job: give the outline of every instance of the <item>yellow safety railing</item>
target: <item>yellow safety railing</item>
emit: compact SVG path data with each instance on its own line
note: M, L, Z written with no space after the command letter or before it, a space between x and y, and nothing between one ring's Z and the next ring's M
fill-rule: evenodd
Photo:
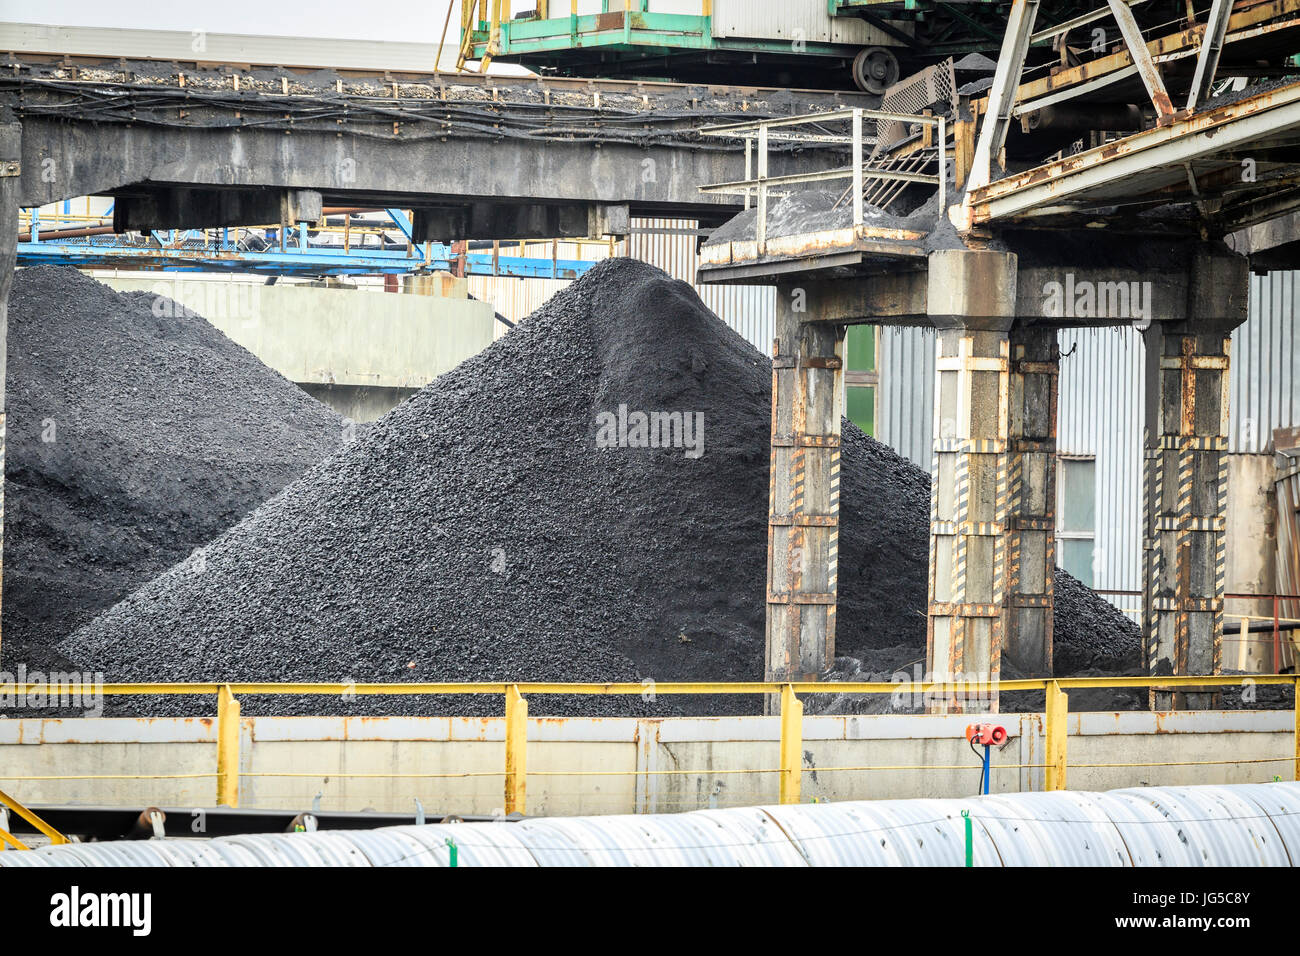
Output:
M48 838L54 845L63 844L70 842L67 837L50 825L46 821L4 792L0 790L0 805L15 813ZM25 850L29 848L5 829L0 829L0 849L4 849L4 844L8 844L19 850Z
M503 695L505 702L504 812L526 812L528 696L591 695L772 695L780 702L779 767L706 771L710 774L779 773L779 798L782 803L799 803L802 777L803 705L797 695L836 694L889 694L926 695L930 700L965 694L982 700L1002 691L1045 691L1045 758L1043 763L994 765L993 769L1043 768L1046 790L1066 790L1068 759L1068 690L1131 688L1191 692L1250 684L1297 687L1300 677L1290 674L1157 677L1075 677L1005 680L994 682L716 682L590 683L525 682L407 683L206 683L104 683L99 691L105 696L214 695L217 699L217 765L215 774L139 775L151 777L215 777L217 804L238 807L240 777L321 777L320 772L240 772L240 696L271 695L395 695L410 696ZM1296 693L1293 756L1260 759L1078 764L1079 769L1136 766L1183 766L1231 763L1271 763L1293 759L1293 778L1300 781L1300 693ZM332 777L423 777L452 778L502 776L502 771L431 773L331 773ZM576 776L642 774L690 774L698 771L676 769L660 771L533 771L532 776ZM817 772L963 768L926 766L819 767ZM29 683L6 686L6 690L30 696L58 692L55 685ZM90 779L91 775L53 775L10 779ZM117 780L120 775L93 775ZM11 805L0 791L0 803Z

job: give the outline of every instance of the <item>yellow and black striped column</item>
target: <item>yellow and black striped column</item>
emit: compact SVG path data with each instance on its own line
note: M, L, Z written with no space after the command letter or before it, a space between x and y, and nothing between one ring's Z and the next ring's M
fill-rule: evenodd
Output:
M1057 407L1058 403L1059 357L1056 329L1015 324L1010 333L1009 413L1006 467L1005 550L1002 657L1016 674L1032 677L1053 675L1052 641L1054 602Z
M1153 675L1218 674L1222 668L1229 399L1230 335L1219 329L1199 334L1169 330L1156 323L1144 335L1147 352L1147 402L1144 434L1143 645L1147 671ZM1212 707L1216 694L1152 692L1151 705L1158 710Z
M1054 331L1022 327L1015 322L1017 257L1008 253L954 249L930 255L927 308L937 328L927 653L927 673L934 679L968 683L967 691L934 703L935 710L970 712L997 711L997 694L978 689L997 682L1006 659L1021 673L1050 674L1051 666L1054 465L1057 352Z
M773 358L765 679L777 681L815 680L830 667L834 658L838 552L840 444L845 326L808 321L806 290L779 285Z
M1002 610L1007 560L1008 473L1010 376L1009 337L1005 331L942 329L938 334L931 517L931 549L927 643L927 670L935 680L994 680L999 672L1004 631ZM954 697L940 709L955 711L984 709Z
M1142 639L1146 670L1154 676L1213 674L1221 672L1224 610L1231 334L1248 316L1250 279L1247 260L1208 243L1193 255L1188 273L1187 298L1182 321L1156 321L1143 331L1145 353L1143 579ZM1153 709L1201 709L1216 706L1218 693L1151 692Z

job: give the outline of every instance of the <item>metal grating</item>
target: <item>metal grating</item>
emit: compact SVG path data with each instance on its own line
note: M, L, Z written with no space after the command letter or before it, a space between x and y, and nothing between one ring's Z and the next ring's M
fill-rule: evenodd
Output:
M953 60L950 58L901 80L884 92L879 109L883 111L914 114L920 114L932 107L939 106L943 115L956 115L957 89ZM885 152L912 133L903 122L881 120L877 125L875 153Z

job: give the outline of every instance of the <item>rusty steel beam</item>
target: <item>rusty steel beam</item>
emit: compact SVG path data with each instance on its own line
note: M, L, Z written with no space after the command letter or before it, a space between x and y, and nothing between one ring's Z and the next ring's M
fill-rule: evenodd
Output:
M1162 124L1174 113L1172 103L1160 72L1152 57L1141 31L1128 5L1122 0L1106 0L1121 32L1122 37Z
M990 93L967 182L971 189L986 185L991 181L993 163L1004 147L1013 109L1018 98L1021 77L1039 7L1039 0L1014 0L1011 10Z
M1037 101L1050 95L1093 81L1100 81L1115 73L1135 70L1135 65L1130 51L1126 48L1024 84L1015 95L1017 102L1033 105ZM1226 44L1282 31L1300 29L1300 22L1293 18L1300 10L1300 0L1267 0L1232 12L1227 27ZM1203 31L1200 25L1195 25L1157 38L1145 44L1152 59L1164 63L1196 55L1200 50Z
M1089 191L1119 183L1155 168L1180 168L1186 163L1243 147L1291 129L1300 128L1300 82L1281 87L1151 129L1025 172L1013 174L969 193L966 208L971 224L1020 215L1040 206L1082 199ZM1106 200L1113 203L1115 197L1108 193Z
M1213 0L1213 5L1206 23L1194 75L1185 108L1189 112L1194 111L1202 100L1208 96L1216 75L1219 61L1227 32L1228 24L1233 5L1233 0Z

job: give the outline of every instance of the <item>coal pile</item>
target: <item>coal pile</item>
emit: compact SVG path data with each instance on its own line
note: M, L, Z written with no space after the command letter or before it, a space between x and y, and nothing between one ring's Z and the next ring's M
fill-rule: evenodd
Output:
M708 311L690 287L634 259L606 260L556 296L510 334L432 383L207 547L203 568L177 565L67 640L65 654L113 680L353 681L528 680L740 680L762 678L770 384L770 362ZM853 664L887 671L924 657L929 477L846 422L843 458L839 649ZM1135 628L1106 603L1080 586L1061 588L1057 617L1063 659L1114 667L1136 648ZM248 698L244 713L327 712L499 713L500 698L427 700L399 697L349 700ZM754 712L754 701L587 697L577 701L534 698L533 713ZM632 422L636 411L682 412L682 421L702 421L702 455L682 432L679 447L636 447L633 426L622 443L604 429L612 418ZM179 712L196 702L154 703L151 712Z
M9 299L3 622L3 666L49 667L63 663L52 655L53 644L221 533L333 450L346 435L342 418L270 369L199 316L148 293L122 294L69 268L41 267L18 270Z

